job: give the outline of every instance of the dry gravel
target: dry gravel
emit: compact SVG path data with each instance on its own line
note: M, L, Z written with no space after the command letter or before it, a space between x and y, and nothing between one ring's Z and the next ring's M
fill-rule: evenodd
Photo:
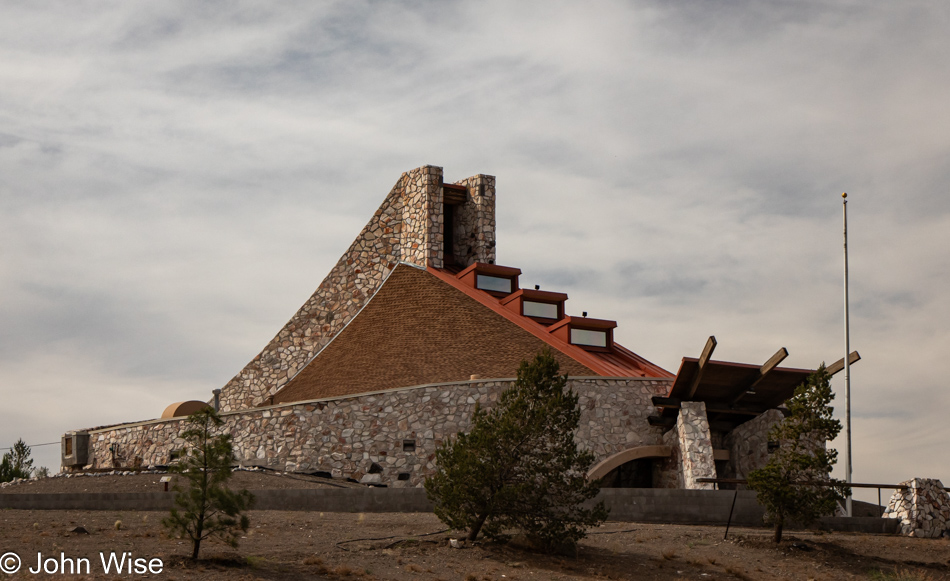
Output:
M778 548L771 542L770 531L763 529L734 529L724 542L722 527L607 523L582 542L577 556L546 556L516 547L482 543L457 549L449 547L450 534L432 514L366 514L251 511L251 528L237 550L217 543L205 543L199 563L189 561L190 543L167 535L160 522L165 513L147 512L0 510L0 553L14 551L21 555L25 565L35 566L37 551L49 556L86 557L93 562L92 579L146 578L142 575L104 576L98 563L99 551L131 551L136 557L161 558L165 570L152 578L213 580L236 579L287 580L305 579L406 580L414 579L476 581L599 579L718 580L722 579L803 580L888 579L887 575L903 571L907 580L950 579L950 540L860 534L791 532ZM159 486L157 475L59 479L7 488L3 491L130 491ZM327 482L308 482L262 473L238 473L235 482L249 488L327 486ZM26 573L25 569L7 579L64 578ZM69 532L81 525L91 534Z

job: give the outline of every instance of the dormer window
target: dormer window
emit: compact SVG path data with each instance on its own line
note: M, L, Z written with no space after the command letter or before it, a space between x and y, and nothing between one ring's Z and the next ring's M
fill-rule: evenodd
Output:
M528 289L520 289L502 300L501 304L510 310L518 314L529 318L543 325L551 325L564 317L564 303L568 298L567 294L554 292Z
M590 318L584 317L566 317L550 327L548 332L564 341L590 351L610 351L613 344L613 330L617 325L615 321Z
M570 333L570 342L576 345L598 347L607 347L607 331L576 328L571 328Z
M513 279L481 274L476 274L476 288L491 292L498 292L506 294L506 295L512 293Z
M518 290L518 278L521 273L520 269L484 263L474 263L456 275L458 279L475 288L499 298L505 297Z
M522 307L523 315L531 317L553 319L558 319L559 313L558 304L553 303L539 302L527 300L522 301Z

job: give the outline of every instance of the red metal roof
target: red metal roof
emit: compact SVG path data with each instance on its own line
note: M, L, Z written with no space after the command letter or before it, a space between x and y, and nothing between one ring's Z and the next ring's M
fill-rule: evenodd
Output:
M589 351L553 336L550 332L550 328L535 321L529 317L518 314L506 308L501 304L505 297L499 299L484 291L479 290L460 280L448 270L428 267L427 271L434 275L440 280L450 285L539 338L553 348L567 355L601 375L607 377L643 377L672 378L673 374L641 357L615 342L610 350L601 352ZM503 268L507 271L518 270L492 265L497 269ZM583 321L575 317L575 321Z

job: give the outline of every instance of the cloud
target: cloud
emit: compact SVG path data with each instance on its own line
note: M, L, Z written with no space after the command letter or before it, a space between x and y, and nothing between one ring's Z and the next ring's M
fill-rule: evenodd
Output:
M708 335L716 334L722 359L759 362L786 345L792 365L806 367L841 356L841 191L850 192L852 344L865 357L854 369L856 471L885 481L939 474L942 444L950 435L936 414L950 405L936 370L949 343L945 300L950 134L946 35L950 9L918 2L603 2L580 6L573 3L324 2L272 5L167 3L145 6L106 3L9 6L0 25L0 316L0 388L13 409L38 410L29 395L42 393L44 414L4 416L0 439L55 439L67 428L156 415L170 401L206 396L240 369L310 295L403 171L428 163L442 165L449 180L483 172L498 176L498 260L523 268L525 281L570 293L569 311L618 320L617 339L674 372L682 355L696 356Z

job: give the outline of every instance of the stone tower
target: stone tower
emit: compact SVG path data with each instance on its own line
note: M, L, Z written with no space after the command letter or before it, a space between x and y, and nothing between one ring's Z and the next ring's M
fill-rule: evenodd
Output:
M495 177L479 174L452 184L444 184L442 167L426 165L402 174L379 208L342 257L308 300L258 355L250 362L221 390L221 411L233 411L267 404L269 398L300 370L349 322L370 299L398 263L407 263L423 268L462 268L476 262L495 263Z

